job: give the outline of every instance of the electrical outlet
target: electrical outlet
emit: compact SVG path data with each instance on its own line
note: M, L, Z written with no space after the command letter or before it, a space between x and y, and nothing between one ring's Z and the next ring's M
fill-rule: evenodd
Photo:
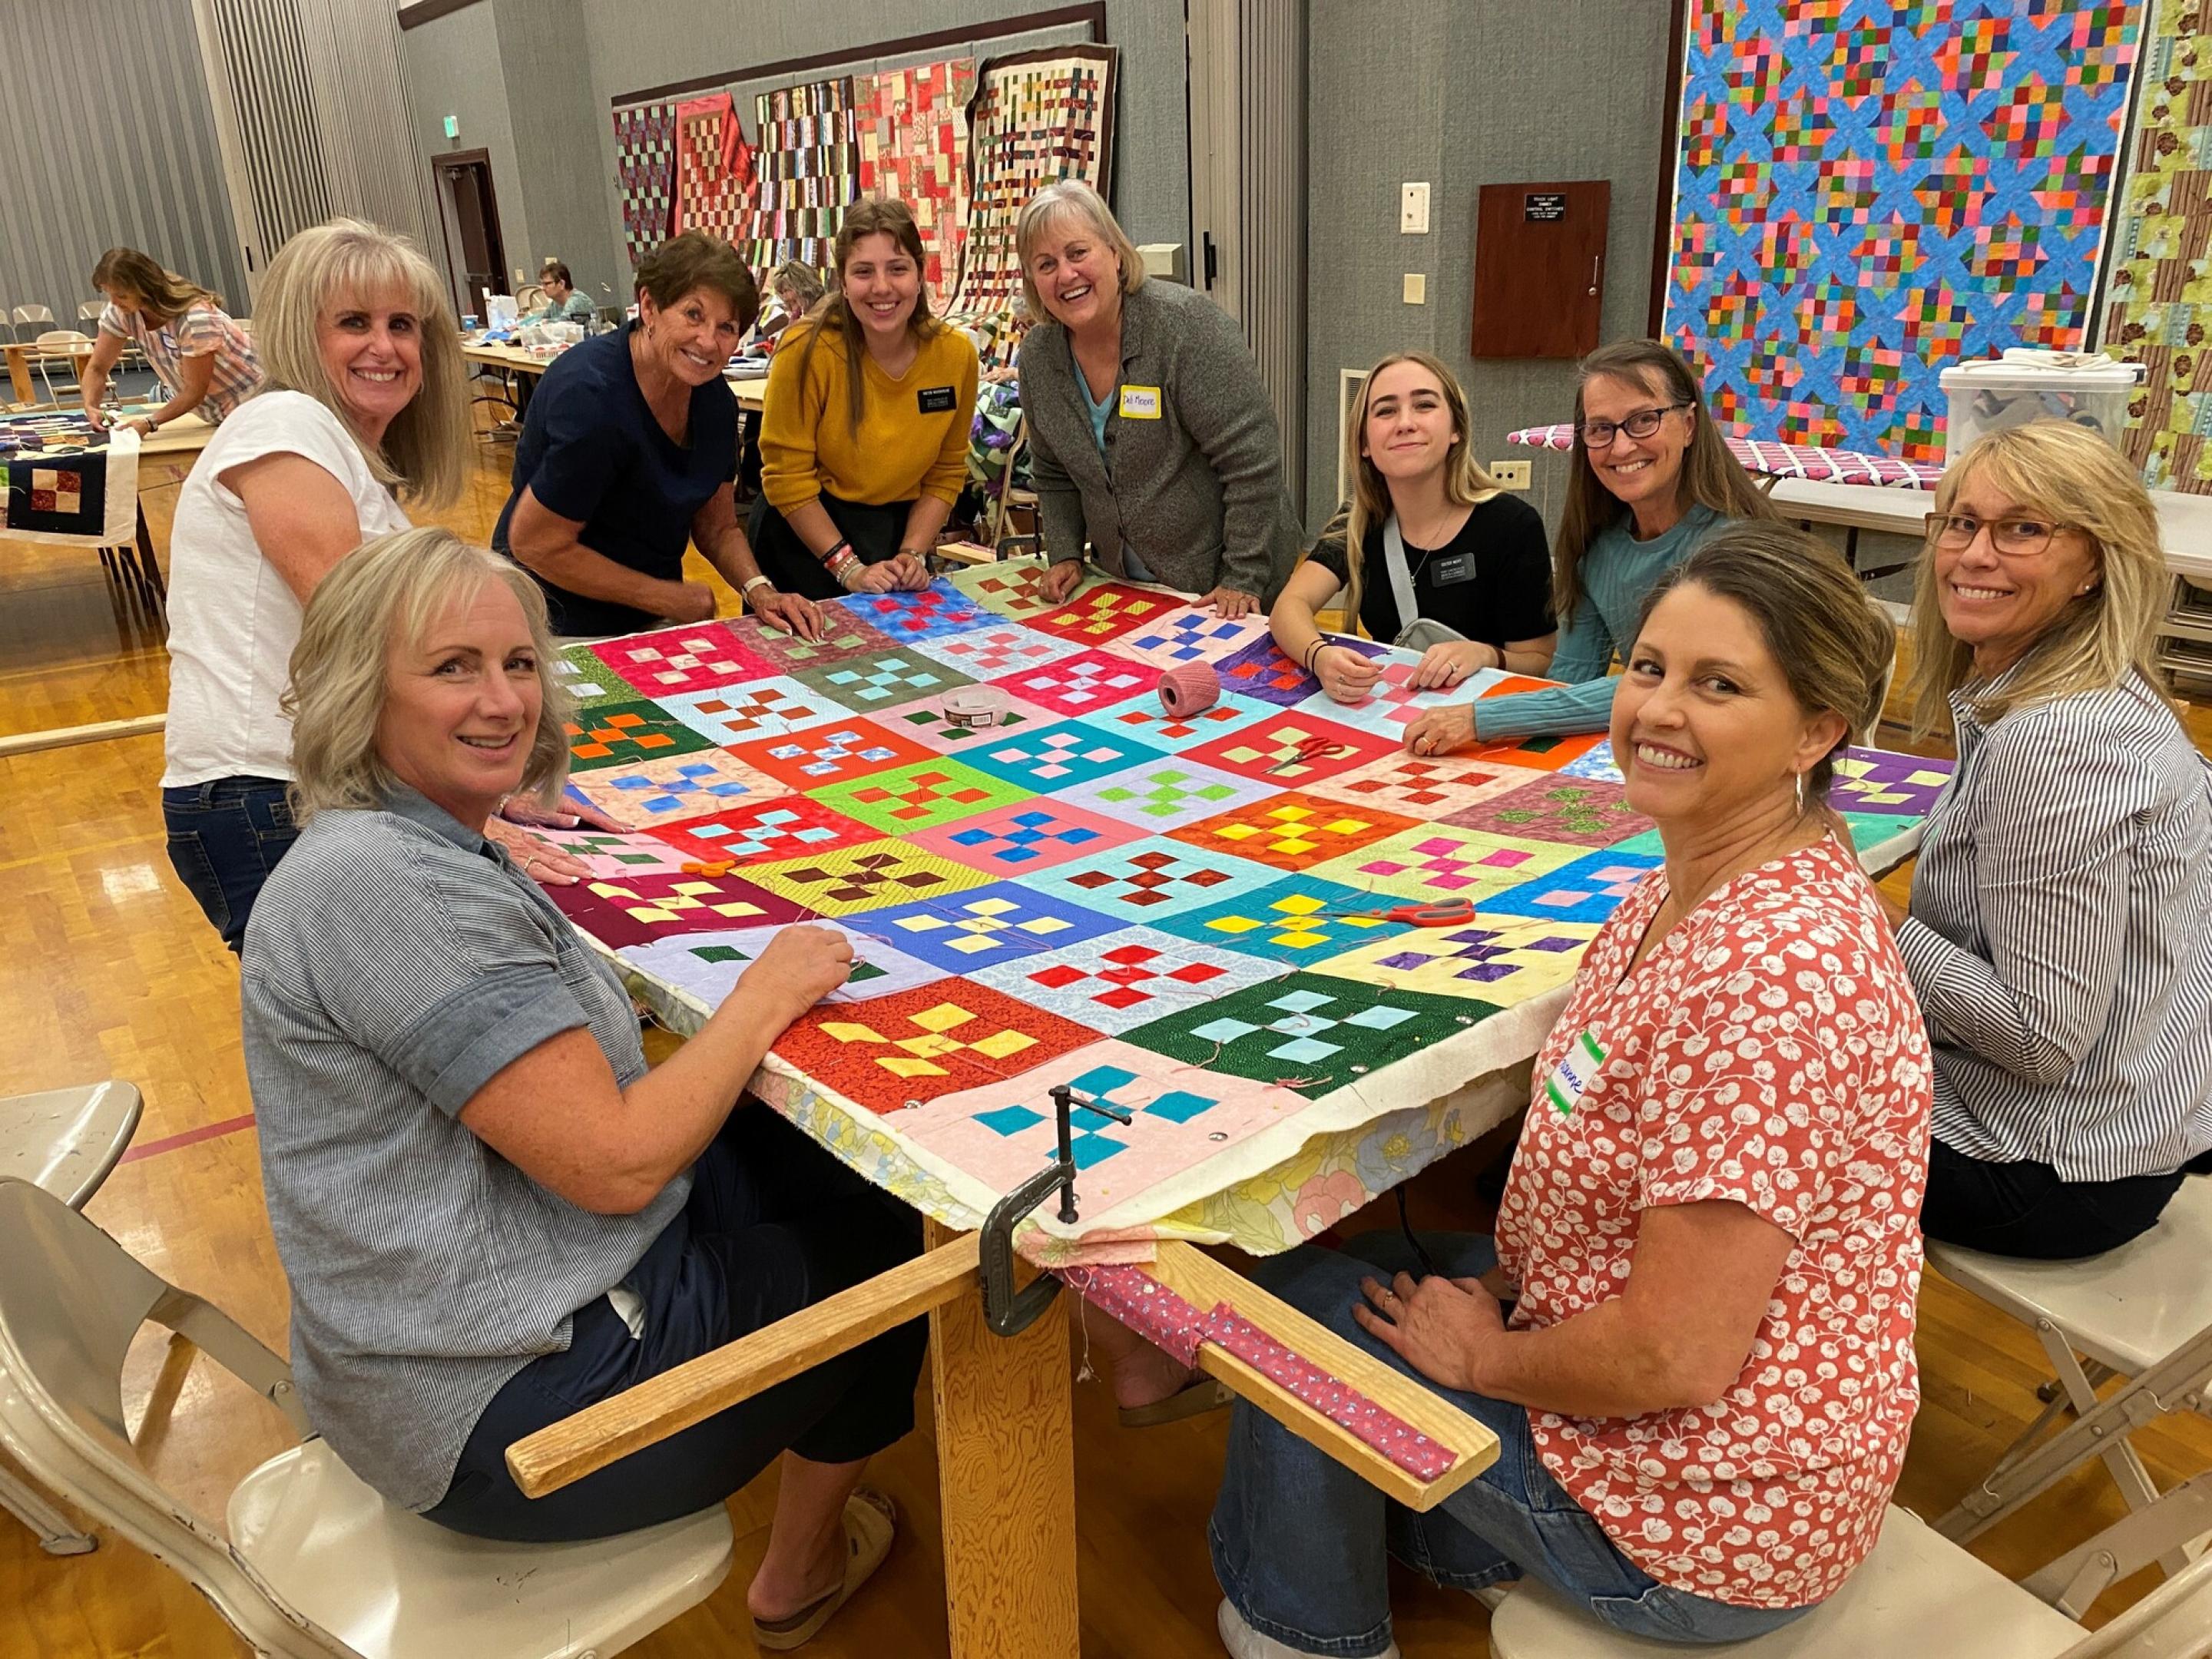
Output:
M1515 490L1528 490L1531 486L1532 462L1524 459L1498 461L1490 464L1486 470L1501 488Z
M1421 273L1404 273L1402 283L1403 303L1409 305L1425 304L1425 276Z
M1407 182L1401 185L1400 229L1402 234L1426 234L1430 228L1430 185L1425 182Z

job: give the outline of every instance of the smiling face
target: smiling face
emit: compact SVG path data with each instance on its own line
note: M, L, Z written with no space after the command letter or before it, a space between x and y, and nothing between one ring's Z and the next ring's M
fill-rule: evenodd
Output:
M2022 502L1984 467L1966 477L1952 498L1950 514L1981 520L1981 528L1965 548L1946 547L1940 538L1932 551L1938 601L1945 625L1954 638L1973 649L1976 672L1987 678L2009 666L2036 643L2074 600L2094 590L2101 577L2101 561L2092 538L2076 528L2055 528L2051 514ZM2024 553L2001 551L1996 544L1997 526L2030 525L2051 531L2045 546Z
M1122 276L1117 254L1111 244L1087 222L1085 214L1062 207L1055 216L1046 219L1036 236L1026 268L1050 317L1073 332L1116 320L1120 313Z
M725 295L703 286L686 293L665 309L656 305L648 293L641 293L639 301L642 349L646 356L680 383L694 387L704 386L719 377L743 334L735 307Z
M409 296L397 289L372 295L338 295L324 306L317 319L318 347L322 366L357 432L367 442L380 443L391 421L404 410L421 389L422 377L420 319Z
M434 619L419 642L393 641L386 651L386 696L375 733L378 755L395 775L472 829L483 823L501 799L520 787L543 706L537 653L522 608L504 582L488 579L476 592L453 603Z
M1447 465L1454 444L1461 436L1445 393L1435 374L1418 362L1401 361L1376 373L1368 382L1365 417L1361 435L1362 453L1387 480L1408 482L1433 475Z
M1656 430L1645 438L1632 437L1624 427L1615 431L1606 446L1588 446L1588 457L1597 479L1609 493L1632 509L1673 501L1679 485L1683 463L1694 428L1695 409L1680 409L1662 415ZM1595 375L1581 388L1584 422L1606 422L1619 427L1640 411L1662 409L1676 400L1663 382L1651 385L1608 375Z
M1663 835L1691 828L1711 833L1795 799L1796 775L1808 771L1844 737L1844 720L1832 712L1808 713L1801 706L1753 617L1740 605L1687 582L1668 593L1654 609L1632 648L1613 703L1610 732L1616 761L1624 774L1629 805L1656 821Z
M918 263L890 232L875 232L855 238L840 272L842 288L850 306L872 341L889 343L905 333L921 294L921 278Z

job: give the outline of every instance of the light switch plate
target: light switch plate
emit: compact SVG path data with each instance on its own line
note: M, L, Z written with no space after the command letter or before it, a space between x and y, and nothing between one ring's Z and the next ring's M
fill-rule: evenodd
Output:
M1425 276L1421 273L1409 272L1404 274L1402 289L1403 302L1409 305L1425 304Z
M1425 234L1430 230L1430 185L1425 182L1407 182L1401 185L1400 228L1403 234Z

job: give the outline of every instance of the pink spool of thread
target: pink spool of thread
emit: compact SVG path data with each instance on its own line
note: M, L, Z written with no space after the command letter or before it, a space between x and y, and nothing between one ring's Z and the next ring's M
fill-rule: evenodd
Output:
M1215 705L1222 693L1218 676L1211 665L1202 662L1178 665L1163 672L1157 689L1163 708L1170 717L1180 719L1192 717Z

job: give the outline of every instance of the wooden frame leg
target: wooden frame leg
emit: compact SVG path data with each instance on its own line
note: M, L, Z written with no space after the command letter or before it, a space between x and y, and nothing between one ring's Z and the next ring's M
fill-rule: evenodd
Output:
M950 1645L951 1658L1079 1659L1079 1630L1070 1362L1066 1321L1053 1311L1016 1338L999 1338L989 1332L978 1291L942 1305L932 1313L933 1382ZM952 1236L932 1222L927 1241L933 1249Z

